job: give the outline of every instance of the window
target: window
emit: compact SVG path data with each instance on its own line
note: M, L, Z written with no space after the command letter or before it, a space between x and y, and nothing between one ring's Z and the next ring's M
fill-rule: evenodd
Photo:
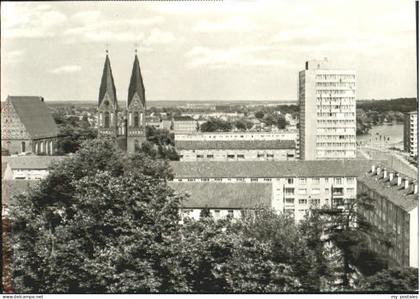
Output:
M306 182L306 178L300 178L299 180L299 184L305 184Z
M259 158L264 157L264 154L262 153L258 153L257 156Z
M216 209L218 210L214 210L214 213L216 218L220 217L220 210Z
M188 178L188 181L195 181L195 179L193 178Z
M312 181L314 184L319 184L320 182L320 178L313 178Z
M244 154L238 154L237 157L239 159L244 159L244 157L245 159Z
M209 181L209 178L202 178L201 180L202 182L206 182Z
M285 194L288 195L293 195L294 193L294 188L285 188Z
M274 158L274 154L270 153L268 153L267 156L267 158Z
M325 188L325 193L329 193L330 188L329 190L329 188Z
M343 192L343 188L333 188L333 195L340 196L344 195Z
M198 155L196 156L199 160L200 159L204 158L204 155Z
M346 178L346 182L349 184L352 184L354 182L354 178L348 178L350 177Z
M244 178L237 178L236 181L240 181L240 182L244 181Z
M347 193L354 193L355 189L353 188L347 188Z
M232 210L228 210L228 216L229 218L233 218L234 214L234 211Z
M232 154L228 154L227 157L228 159L232 159L236 156Z
M288 204L294 204L294 198L285 198L285 203Z
M214 155L213 154L209 154L208 153L207 158L214 158Z
M221 182L222 180L222 178L215 178L214 181L216 181Z
M133 114L134 116L133 127L137 128L139 125L139 114L138 112L134 112Z
M320 204L320 199L311 199L311 204L317 206L321 205Z
M110 126L110 116L109 112L105 112L104 115L104 120L105 118L104 124L104 128L109 128Z
M251 178L251 182L258 182L258 178Z
M335 178L334 181L335 184L341 185L342 183L342 178Z
M307 199L299 199L299 204L302 205L307 204Z
M288 184L293 184L293 180L294 182L293 178L288 178L287 181Z
M270 178L264 178L264 181L270 182L273 180Z

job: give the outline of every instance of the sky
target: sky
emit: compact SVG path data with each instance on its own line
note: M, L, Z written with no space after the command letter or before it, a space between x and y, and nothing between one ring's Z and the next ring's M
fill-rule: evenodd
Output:
M47 100L68 100L97 101L106 48L108 49L119 101L126 101L135 50L137 47L146 93L146 100L183 100L194 101L217 100L272 100L297 100L298 72L303 69L306 60L328 58L333 67L357 70L357 97L361 99L378 99L416 96L415 2L407 0L272 0L227 0L223 1L71 2L1 2L1 101L9 95L31 95L42 96Z

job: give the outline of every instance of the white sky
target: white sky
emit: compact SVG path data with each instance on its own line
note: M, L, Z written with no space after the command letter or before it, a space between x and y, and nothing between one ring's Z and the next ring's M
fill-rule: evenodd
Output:
M415 2L410 0L260 0L225 1L169 2L50 2L40 3L16 2L1 2L1 101L9 95L40 95L49 100L83 100L96 101L105 55L105 44L109 44L110 57L119 100L126 100L135 44L139 44L139 57L146 90L146 100L295 100L297 96L297 77L306 60L327 57L336 67L356 70L358 74L358 98L373 98L416 97Z

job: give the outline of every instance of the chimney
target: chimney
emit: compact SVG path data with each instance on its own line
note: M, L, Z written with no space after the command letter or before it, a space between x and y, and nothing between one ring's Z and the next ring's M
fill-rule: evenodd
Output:
M395 173L391 172L389 174L389 180L391 183L394 178L394 174Z
M374 173L375 173L376 166L374 165L372 165L371 168L371 172Z
M402 177L399 175L398 174L397 181L397 186L401 186L402 182Z
M381 172L381 168L379 166L377 169L376 175L377 173L377 176L379 176Z
M408 189L410 184L410 182L408 178L405 178L404 183L404 189Z

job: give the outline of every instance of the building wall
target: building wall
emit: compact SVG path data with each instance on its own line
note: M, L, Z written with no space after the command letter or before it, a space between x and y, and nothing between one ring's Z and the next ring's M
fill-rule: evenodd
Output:
M16 179L33 180L38 180L46 178L49 173L49 170L45 169L14 169L10 172L12 172L12 179Z
M299 95L300 117L300 154L301 158L306 160L325 159L352 159L356 157L356 77L355 72L343 70L332 70L313 68L309 68L299 73Z
M179 150L178 152L180 155L180 161L227 161L250 160L295 160L296 156L295 149L288 149L258 150L215 150Z
M217 220L229 217L231 217L234 219L240 219L243 215L242 211L239 209L216 208L209 208L210 215L215 219ZM184 208L180 210L180 215L183 222L184 218L188 217L195 220L199 220L201 212L204 209L198 208Z
M298 178L230 178L179 178L175 177L174 182L221 182L232 183L237 182L254 183L258 182L263 183L272 183L273 193L272 204L272 208L278 211L287 213L293 216L297 222L302 220L310 208L316 207L336 205L334 206L344 207L343 203L346 198L355 198L357 190L356 181L356 177L340 177L306 178L302 177ZM342 192L337 192L337 190L342 190Z
M418 240L419 236L418 223L418 207L409 212L410 221L409 246L409 266L412 267L418 268L419 266L418 259L419 255Z
M404 150L410 154L410 156L417 156L418 144L418 130L417 126L418 122L418 116L416 112L411 112L413 113L409 113L405 114L404 123Z
M279 132L243 132L214 132L208 133L200 132L193 134L175 134L175 141L184 140L204 141L211 140L272 140L297 140L297 132L293 131L281 131Z

